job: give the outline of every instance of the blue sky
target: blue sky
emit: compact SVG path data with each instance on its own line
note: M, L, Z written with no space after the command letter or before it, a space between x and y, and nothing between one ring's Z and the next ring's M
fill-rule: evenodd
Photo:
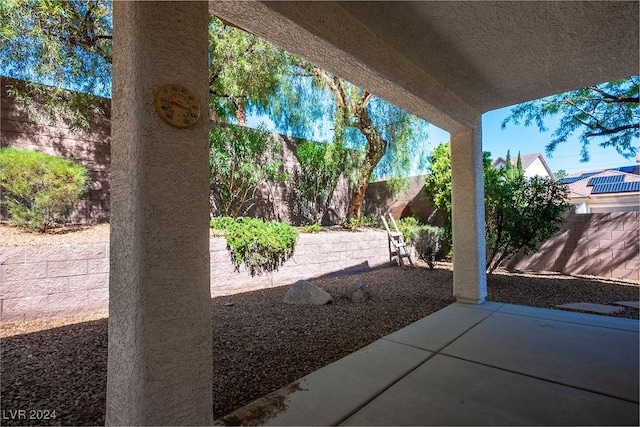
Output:
M540 133L537 127L525 127L521 125L510 124L503 130L500 125L509 114L511 107L506 107L483 114L482 122L483 130L483 150L491 152L493 158L504 157L509 149L514 158L518 154L541 153L553 173L563 169L569 174L590 170L617 167L635 164L635 159L625 159L612 148L600 148L595 141L589 146L590 161L586 163L580 163L580 155L581 145L576 135L570 137L566 143L558 145L554 153L550 156L545 153L545 146L552 140L551 136L560 118L553 118L545 122L549 131ZM442 142L447 142L450 138L449 133L433 125L429 125L427 144L430 150ZM269 130L276 131L271 121L266 116L250 116L247 121L248 126L255 126L262 122ZM329 126L318 125L317 141L326 141L331 139ZM426 172L415 168L410 175L419 175ZM636 140L635 145L640 145L640 140Z
M557 126L560 118L554 118L545 122L550 131L540 133L536 127L527 127L510 124L502 131L501 126L502 122L509 114L511 107L507 107L489 112L484 114L482 122L483 130L483 149L492 153L492 157L505 156L508 148L513 156L517 155L518 151L524 154L539 152L544 156L545 160L553 172L563 169L570 174L582 171L631 165L635 164L635 159L626 159L616 152L614 148L600 148L595 140L589 147L590 161L586 163L580 163L580 155L581 145L576 135L572 135L566 143L558 145L552 156L546 154L545 147L552 139L551 135ZM435 134L437 130L432 125L430 133ZM640 140L636 139L634 145L638 147ZM444 131L438 130L438 134Z

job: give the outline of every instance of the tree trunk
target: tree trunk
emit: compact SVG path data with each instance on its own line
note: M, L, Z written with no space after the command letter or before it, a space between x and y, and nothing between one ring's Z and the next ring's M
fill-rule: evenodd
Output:
M360 217L365 194L368 187L370 173L365 177L361 177L358 181L354 190L354 192L351 198L348 213L348 217Z
M350 201L348 212L349 217L355 216L360 217L365 194L374 169L386 151L388 143L378 132L373 125L367 107L371 94L366 91L360 102L355 109L355 115L357 118L356 126L365 137L368 144L367 152L364 160L359 169L359 177L353 194Z
M239 126L245 127L246 121L246 112L243 100L235 100L234 104L236 108L235 115Z
M380 137L377 133L370 134L365 134L369 142L369 148L364 160L360 167L359 174L349 205L348 213L348 217L360 217L365 194L367 189L374 169L386 151L387 142Z

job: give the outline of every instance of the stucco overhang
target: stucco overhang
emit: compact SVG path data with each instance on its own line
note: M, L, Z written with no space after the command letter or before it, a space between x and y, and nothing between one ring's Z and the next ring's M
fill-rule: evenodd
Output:
M223 19L264 38L450 131L460 126L474 126L480 113L553 94L638 73L639 53L639 3L635 1L607 1L599 2L559 1L379 2L228 2L210 1L210 11Z

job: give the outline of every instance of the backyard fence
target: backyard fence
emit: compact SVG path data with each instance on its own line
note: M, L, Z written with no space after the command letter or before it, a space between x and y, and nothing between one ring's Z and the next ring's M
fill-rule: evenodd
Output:
M539 252L525 256L520 256L505 265L509 268L538 271L555 271L570 274L578 274L625 279L639 280L640 260L640 212L614 212L610 213L578 214L572 213L566 215L562 230L541 245Z
M0 247L0 320L5 323L108 312L109 250L108 242L85 245L70 245L14 247ZM211 279L210 285L212 297L262 289L293 283L298 280L335 274L342 274L367 270L389 262L387 234L381 231L367 231L359 232L336 231L300 235L293 256L277 271L253 277L244 269L236 273L231 262L225 239L213 237L210 241Z

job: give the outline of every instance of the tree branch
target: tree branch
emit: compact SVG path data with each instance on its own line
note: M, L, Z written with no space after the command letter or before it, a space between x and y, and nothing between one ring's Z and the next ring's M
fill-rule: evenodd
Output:
M603 136L621 132L625 130L632 129L640 129L640 124L636 123L637 124L633 124L615 127L615 128L608 129L601 126L597 127L602 130L599 132L588 132L583 135L586 137Z
M640 97L636 97L616 96L608 93L596 86L590 86L589 89L594 91L602 95L603 97L602 101L610 103L640 103Z

